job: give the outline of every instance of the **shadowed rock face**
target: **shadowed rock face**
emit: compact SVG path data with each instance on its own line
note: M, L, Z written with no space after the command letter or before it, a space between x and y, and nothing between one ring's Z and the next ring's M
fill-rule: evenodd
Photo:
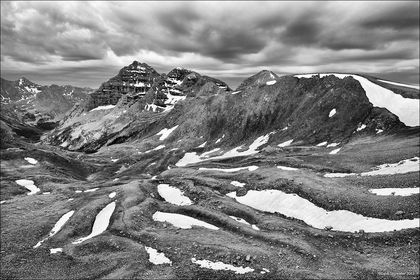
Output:
M161 129L179 125L173 137L191 145L186 149L193 148L191 140L202 138L211 141L221 138L222 145L229 147L236 147L264 134L272 133L268 144L275 145L293 139L294 143L311 145L326 141L330 143L347 141L352 137L364 133L375 134L379 131L393 132L406 127L396 117L385 109L373 107L359 82L351 77L340 79L334 76L316 77L309 79L300 79L289 76L279 78L268 71L263 71L245 80L236 92L232 92L225 84L215 79L203 76L189 70L177 68L157 79L144 97L126 103L123 95L115 108L91 113L81 109L76 109L51 133L45 138L46 142L73 150L93 152L102 146L151 137Z
M131 96L143 96L152 86L155 81L161 78L160 74L147 64L134 61L133 63L121 69L117 75L101 85L99 89L93 93L91 95L86 105L86 109L89 110L99 106L110 105L115 105L119 101L121 97L126 95Z

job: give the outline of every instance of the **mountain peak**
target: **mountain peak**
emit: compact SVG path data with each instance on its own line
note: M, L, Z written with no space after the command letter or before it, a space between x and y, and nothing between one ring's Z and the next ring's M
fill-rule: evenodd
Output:
M266 84L268 82L277 80L279 78L274 72L267 70L262 70L256 74L246 79L240 84L236 90L242 90L246 88L260 86Z

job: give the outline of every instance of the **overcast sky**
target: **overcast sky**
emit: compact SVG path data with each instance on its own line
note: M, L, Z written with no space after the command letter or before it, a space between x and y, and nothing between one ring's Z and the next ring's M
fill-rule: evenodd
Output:
M25 2L7 2L1 1L1 77L12 80L24 76L40 84L67 84L96 87L117 73L119 69L135 60L148 63L160 73L167 72L178 66L219 78L235 86L243 79L263 69L269 69L279 74L329 71L370 73L385 78L419 85L419 2L388 1L374 2L223 2Z

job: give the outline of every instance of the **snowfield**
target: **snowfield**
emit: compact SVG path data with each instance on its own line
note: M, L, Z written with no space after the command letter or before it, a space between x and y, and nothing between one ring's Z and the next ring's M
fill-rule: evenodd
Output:
M420 112L419 99L414 99L406 98L374 83L363 77L357 75L349 74L327 73L319 73L320 77L324 77L329 75L333 75L341 79L350 76L359 81L366 93L366 95L371 103L376 107L386 108L389 111L399 117L400 121L409 126L419 126L420 122ZM294 75L298 78L309 78L319 74L305 74L303 75Z

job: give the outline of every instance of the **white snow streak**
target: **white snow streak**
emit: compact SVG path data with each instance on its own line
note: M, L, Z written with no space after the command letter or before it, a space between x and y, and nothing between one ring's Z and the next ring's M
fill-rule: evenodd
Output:
M110 203L99 212L96 217L93 226L91 234L85 237L79 239L71 243L74 244L79 244L102 233L106 230L108 226L112 215L116 206L116 205L115 201Z
M153 220L156 221L163 222L167 222L171 224L176 227L184 229L191 229L193 225L194 226L204 227L210 229L214 230L218 230L219 228L215 226L210 224L191 217L189 216L173 213L169 213L157 211L153 215Z

